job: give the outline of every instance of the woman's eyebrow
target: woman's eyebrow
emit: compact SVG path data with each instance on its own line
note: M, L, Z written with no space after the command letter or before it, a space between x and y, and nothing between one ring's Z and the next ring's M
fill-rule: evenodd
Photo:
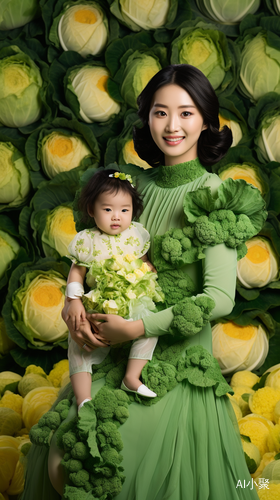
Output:
M182 105L177 108L195 108L195 106L193 105L189 105L185 104L187 105ZM155 102L154 107L158 107L167 108L169 107L163 104L156 103Z

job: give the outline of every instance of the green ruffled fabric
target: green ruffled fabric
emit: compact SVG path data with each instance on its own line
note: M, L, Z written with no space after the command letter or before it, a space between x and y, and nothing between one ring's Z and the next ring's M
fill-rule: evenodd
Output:
M57 430L56 438L57 444L65 453L62 462L66 472L67 480L62 500L109 500L116 496L120 493L125 478L123 474L121 449L123 445L119 429L120 425L124 424L129 416L129 403L134 402L147 406L155 404L185 378L194 386L207 387L213 386L216 396L220 397L232 391L221 374L218 363L212 355L200 345L187 347L189 341L185 340L169 345L170 339L159 339L152 361L146 364L142 372L143 382L159 395L153 399L148 399L132 393L128 394L119 389L121 381L125 372L129 346L120 348L112 349L110 353L100 365L94 367L93 381L105 376L106 383L97 393L93 400L86 403L81 409L78 415L70 420L67 419L73 396L73 390L69 393L67 398L60 401L53 409L46 413L30 431L30 438L33 444L44 446L49 446L53 433Z
M200 163L198 158L185 163L178 164L171 166L162 166L158 167L158 174L156 182L157 185L164 188L174 188L190 182L200 177L205 173L205 169Z
M168 230L164 235L155 237L155 254L154 263L158 271L181 267L205 258L204 249L210 246L223 243L228 247L237 249L238 260L243 258L247 252L246 241L260 232L267 217L267 212L265 208L265 202L258 190L241 179L233 180L229 178L220 185L215 196L212 195L209 187L201 188L186 194L184 201L184 210L186 226L181 229L176 228Z
M187 348L185 358L181 358L178 362L177 368L178 372L177 378L178 382L186 379L193 385L201 387L213 387L217 397L221 397L227 393L234 394L233 390L227 383L221 373L220 367L217 360L205 349L202 346L198 345Z

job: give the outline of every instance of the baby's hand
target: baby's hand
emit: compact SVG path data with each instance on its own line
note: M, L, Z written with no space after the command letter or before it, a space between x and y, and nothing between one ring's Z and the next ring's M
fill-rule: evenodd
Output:
M155 267L153 265L149 260L145 261L145 263L149 266L150 270L154 272L155 273L157 273L157 271Z
M157 273L157 271L155 267L153 265L148 259L147 254L146 254L142 256L141 259L144 262L149 266L150 270L151 271L155 273Z
M81 300L79 299L72 299L70 302L67 312L67 315L65 321L67 322L69 319L72 326L73 330L79 330L80 328L80 321L85 322L86 318L86 312Z

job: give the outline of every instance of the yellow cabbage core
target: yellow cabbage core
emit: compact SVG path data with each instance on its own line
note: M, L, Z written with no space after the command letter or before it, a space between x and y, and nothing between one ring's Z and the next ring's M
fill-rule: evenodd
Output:
M220 130L221 130L223 126L226 126L224 125L229 126L227 127L231 129L230 122L231 124L230 120L226 119L220 115L219 114Z
M87 9L82 9L78 11L76 11L74 17L76 22L78 22L84 24L95 24L97 20L96 16L95 15L91 10Z
M233 177L234 180L241 179L245 180L248 183L253 185L258 188L260 188L259 187L255 180L250 176L241 174L238 174L234 176Z
M43 284L42 285L37 287L32 293L33 298L36 303L43 307L52 307L57 306L60 304L62 293L57 287L51 285L47 285Z
M104 92L107 92L107 81L109 77L106 75L104 75L100 77L96 85L98 89Z
M135 150L134 145L133 139L132 139L126 143L124 147L126 151L132 155L136 155L135 156L139 157Z
M204 43L200 40L197 40L193 42L191 46L191 50L188 49L188 53L187 55L189 64L194 65L197 67L202 64L208 59L211 54L211 53L207 48Z
M255 264L264 262L269 259L269 251L259 245L254 245L249 248L246 257L248 259L253 263Z
M5 92L6 96L13 94L17 95L21 94L23 90L29 86L30 82L28 76L22 68L16 65L10 65L3 69Z
M48 144L48 146L50 153L59 157L62 157L67 155L73 151L73 147L72 142L70 139L63 137L59 137L57 138L56 138Z
M247 326L241 326L236 324L232 322L228 322L228 323L223 324L223 330L225 334L233 338L236 338L244 340L249 340L254 336L256 332L256 328L255 327L251 325Z
M59 229L60 227L61 232L71 235L75 235L76 233L76 229L73 214L72 210L71 212L64 214L64 215L60 221L58 221Z

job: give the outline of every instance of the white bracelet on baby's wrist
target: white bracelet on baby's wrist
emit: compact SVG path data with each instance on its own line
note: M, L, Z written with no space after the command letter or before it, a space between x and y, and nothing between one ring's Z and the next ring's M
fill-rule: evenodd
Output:
M81 298L84 294L84 288L82 284L78 282L70 282L72 283L68 283L66 287L66 294L65 292L66 297L73 299L77 299Z

